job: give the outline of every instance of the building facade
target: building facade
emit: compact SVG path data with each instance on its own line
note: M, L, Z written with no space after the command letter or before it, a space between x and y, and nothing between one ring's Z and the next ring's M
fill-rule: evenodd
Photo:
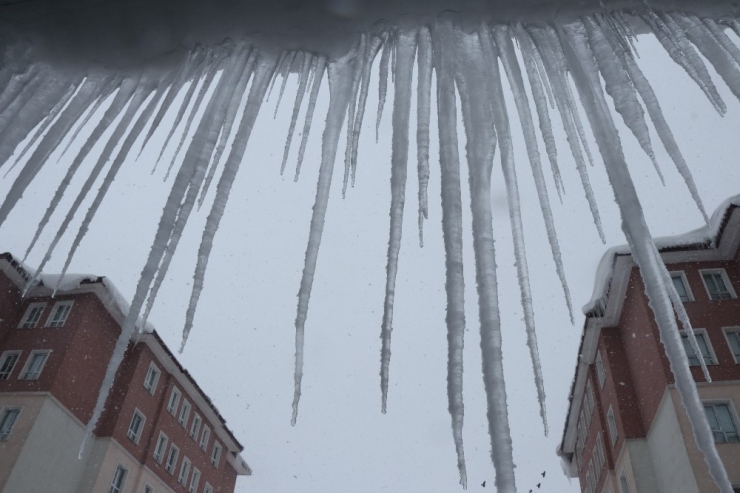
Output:
M40 284L22 296L30 274L8 253L0 255L0 491L9 493L68 492L152 493L169 492L205 493L232 492L238 476L252 473L240 454L243 449L214 405L149 325L130 342L103 412L81 458L79 452L86 424L90 419L105 372L128 307L113 285L105 278L93 276L66 277L53 298L57 278L45 275Z
M644 289L640 273L627 250L618 248L609 252L602 262L593 301L585 308L586 318L560 453L569 476L579 478L581 490L587 493L703 493L718 491L694 439L692 429L678 393ZM657 240L658 245L690 320L702 355L696 354L689 343L686 334L682 334L690 365L717 447L735 491L740 491L740 301L740 208L729 201L715 213L709 227L678 237ZM701 369L699 357L705 360L712 382L707 384Z

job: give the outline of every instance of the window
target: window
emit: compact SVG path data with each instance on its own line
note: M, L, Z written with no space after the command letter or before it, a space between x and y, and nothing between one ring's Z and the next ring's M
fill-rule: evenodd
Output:
M190 461L186 456L182 462L180 473L178 477L178 483L184 486L187 482L190 466Z
M127 434L128 438L130 438L133 442L138 443L144 423L146 419L144 415L137 409L136 409L133 414Z
M698 345L705 363L708 365L714 364L714 360L710 351L707 339L707 336L705 332L695 329L694 332L696 339ZM695 352L687 335L684 332L681 336L684 347L688 357L690 366L700 366L700 361Z
M35 328L47 303L31 303L27 309L18 327L19 328L26 329Z
M587 426L591 425L590 424L591 417L593 414L595 407L594 395L592 385L590 379L587 381L586 394L586 398L585 402L587 405Z
M206 483L204 488L203 493L213 493L213 489L211 485L208 483Z
M622 471L622 473L619 480L621 493L630 493L630 492L625 474Z
M153 493L154 491L153 487L151 485L147 484L146 483L143 492L144 493Z
M732 289L731 284L724 269L718 269L714 270L701 270L702 277L710 299L715 301L735 298L736 296Z
M191 407L189 402L185 399L183 399L183 403L178 420L179 424L185 427L187 423Z
M4 351L0 357L0 380L6 380L8 379L21 355L21 351Z
M674 286L682 302L689 302L694 300L690 291L688 283L684 273L682 272L671 273L671 277Z
M8 440L10 435L17 420L20 414L21 408L5 408L0 415L0 441L4 441Z
M43 351L32 351L25 368L20 377L23 380L33 380L38 379L51 351L45 350Z
M71 301L62 301L58 302L53 306L52 311L47 321L46 326L49 327L62 327L64 324L71 310L71 308L74 302L70 300Z
M213 450L211 456L211 462L214 467L218 468L221 452L221 446L218 442L214 442L214 445Z
M125 467L119 464L116 469L109 489L109 493L121 493L125 482L128 471Z
M597 436L595 450L596 448L595 454L597 458L598 464L598 469L599 471L604 467L605 463L605 454L603 446L602 436L600 431Z
M171 474L173 474L175 469L176 464L179 453L179 449L173 444L172 444L169 452L165 468L165 470Z
M198 484L200 479L200 471L196 468L194 468L190 483L190 486L188 492L191 493L197 493Z
M149 393L153 395L155 391L158 381L160 374L160 372L154 363L152 362L147 372L144 382L144 387Z
M719 403L717 404L704 404L705 412L714 436L715 442L717 443L736 442L740 441L738 434L738 430L735 424L728 404Z
M600 387L603 388L605 383L606 377L606 373L600 351L597 351L596 359L595 364L596 364L597 374L599 382Z
M736 363L740 363L740 328L733 328L731 329L724 329L727 340L733 354ZM2 368L0 362L0 379L2 379Z
M174 416L176 412L179 403L180 395L180 391L175 387L173 387L168 404L167 408L168 412Z
M206 450L210 434L210 428L206 425L204 425L199 445L201 449L205 451Z
M610 405L607 415L608 428L610 436L612 447L616 444L618 437L618 433L613 409Z
M192 423L190 432L190 436L193 440L197 440L198 434L199 433L202 420L200 416L196 413L194 417L193 423Z
M160 432L159 436L156 443L154 450L153 457L156 462L161 464L164 454L168 440L168 437L162 432Z

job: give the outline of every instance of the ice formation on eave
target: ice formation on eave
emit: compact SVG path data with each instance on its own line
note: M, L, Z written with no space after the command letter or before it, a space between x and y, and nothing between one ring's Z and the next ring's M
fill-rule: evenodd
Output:
M381 389L383 411L387 404L396 273L398 269L407 176L413 66L419 53L418 120L419 228L428 217L426 186L429 172L428 147L432 70L435 74L442 181L442 219L446 258L448 350L448 402L462 485L466 482L463 441L462 354L465 330L462 252L462 210L456 90L460 95L470 180L484 384L486 390L493 462L499 491L516 491L503 375L496 276L488 191L496 142L500 146L515 241L521 300L543 422L548 429L521 220L517 172L532 172L553 258L568 305L569 299L537 136L539 128L557 191L560 195L558 159L551 133L548 105L560 113L597 230L601 225L583 156L592 161L576 99L580 100L612 186L632 255L640 268L665 348L700 449L721 492L732 491L698 399L673 313L676 295L647 226L606 97L606 93L651 160L653 155L647 124L652 123L702 213L703 207L690 172L667 125L656 96L635 58L631 31L653 32L674 60L694 79L720 113L727 111L706 68L705 58L740 98L740 52L723 30L740 28L726 1L704 6L702 18L678 8L652 10L645 2L627 9L618 1L609 9L563 0L563 16L545 15L550 10L537 0L518 8L484 15L410 13L397 22L354 24L329 47L318 38L301 38L302 24L287 38L293 46L276 49L264 32L250 36L248 31L219 43L200 44L162 54L119 56L122 46L82 46L84 54L58 54L81 40L63 37L75 23L41 29L30 20L27 39L38 43L34 49L11 29L0 74L0 167L10 168L11 157L18 151L16 178L0 207L1 226L58 145L78 135L78 129L102 102L109 108L88 136L50 204L53 213L82 160L97 142L106 145L33 279L43 279L43 267L100 175L104 176L67 256L65 271L117 173L131 159L142 137L145 143L170 109L177 114L167 142L183 150L169 164L173 182L148 258L126 316L88 431L94 429L128 340L136 333L141 310L148 312L197 200L200 206L218 167L222 168L204 230L183 337L183 345L192 326L213 241L262 104L277 79L301 74L294 106L300 110L306 91L309 95L297 175L321 82L328 78L330 101L322 138L322 156L296 316L296 355L293 418L295 424L301 392L304 333L342 128L349 128L344 172L345 184L354 174L358 136L362 129L372 61L380 54L380 114L391 81L394 93L393 122L392 195L386 293L382 322ZM505 75L509 83L526 142L529 167L516 166L511 151L511 129L501 81ZM108 68L92 62L96 54L115 54ZM525 84L530 83L539 126L535 125ZM16 148L31 133L36 145L27 152ZM174 96L184 92L184 104L172 109ZM182 11L192 15L193 0L186 1ZM62 36L58 48L48 44L55 34ZM294 130L298 111L294 110L290 128ZM174 135L183 120L186 131ZM519 66L518 43L525 66ZM275 40L282 34L276 23Z

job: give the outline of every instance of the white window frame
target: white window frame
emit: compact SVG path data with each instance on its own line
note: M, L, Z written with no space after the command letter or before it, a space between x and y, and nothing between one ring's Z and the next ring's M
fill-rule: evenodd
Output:
M188 493L197 493L198 486L201 476L201 472L197 467L193 467L193 471L191 476L189 490L188 488Z
M167 459L165 465L165 470L171 475L173 475L176 468L177 463L179 456L179 448L173 443L170 444L170 449L167 455Z
M109 493L122 493L124 490L126 481L129 471L122 463L118 463L113 476L109 489ZM119 471L123 472L119 485L115 484L119 476Z
M8 441L22 413L22 406L7 406L0 409L0 425L4 424L7 415L11 412L16 412L15 416L11 422L9 426L7 426L7 431L3 431L0 428L0 442Z
M597 353L596 357L595 362L600 388L603 389L606 381L606 371L601 354L601 351L597 349Z
M213 466L218 469L221 455L222 447L218 441L214 441L214 446L211 455L210 461Z
M616 446L619 436L618 429L614 412L611 404L607 413L607 425L610 437L612 447Z
M735 431L738 435L739 441L731 441L717 442L715 439L715 443L728 443L735 444L740 443L740 420L736 409L732 400L726 399L710 399L706 400L702 400L702 406L716 406L723 405L727 407L734 427L735 427ZM711 432L714 434L714 431Z
M129 427L127 431L127 437L132 440L136 444L138 444L146 421L146 416L137 408L135 408ZM133 425L135 420L137 416L141 419L136 430L132 430Z
M20 329L31 329L36 328L39 322L47 304L46 302L34 302L29 304L17 328ZM31 318L32 313L35 308L40 308L40 310L35 316Z
M603 446L602 433L598 432L596 440L595 450L599 465L599 470L603 469L606 463L606 458L605 451Z
M151 396L155 393L161 373L161 372L155 363L152 361L147 371L143 385L146 390L147 390ZM149 383L150 377L153 373L154 375L152 384Z
M190 436L194 441L198 439L198 437L202 423L202 419L200 415L196 412L194 415L193 421L191 425L190 432Z
M52 351L50 350L32 350L29 355L23 368L19 375L18 380L37 380L40 376L47 362ZM35 356L40 354L44 354L45 358L42 363L38 371L33 374L29 375L30 366Z
M155 445L153 454L153 458L157 463L161 464L166 454L168 441L169 441L168 436L162 431L160 431ZM159 446L161 442L161 447Z
M11 376L21 358L22 352L21 350L5 350L0 355L0 368L13 356L17 356L11 367L7 370L7 374L5 373L0 374L0 380L8 380Z
M74 304L74 300L68 300L64 301L59 301L54 304L51 311L47 317L45 327L55 328L59 328L63 327L67 320L71 311L71 309ZM63 316L60 321L55 319L58 309L66 307L66 312L64 312Z
M187 483L190 472L191 461L185 456L181 464L180 471L178 478L178 483L184 487Z
M204 451L207 449L208 443L210 436L211 431L208 425L204 424L202 428L201 438L200 439L199 444L200 448Z
M590 377L587 381L586 390L585 403L587 403L587 427L590 427L590 423L595 409L595 395L593 391L593 388Z
M703 337L705 343L711 359L711 362L705 362L706 365L710 366L714 365L718 365L718 359L715 352L707 331L705 328L693 328L694 335ZM680 330L681 338L688 337L685 330ZM700 357L703 359L703 355L697 355ZM701 366L700 365L690 365L693 366ZM688 359L688 352L687 357Z
M723 327L722 330L731 353L736 364L740 364L740 354L736 355L734 350L730 339L735 335L737 339L738 344L740 347L740 326L732 326L730 327Z
M709 301L723 301L721 300L713 300L709 289L704 278L704 274L720 274L731 297L731 299L736 299L737 295L731 282L724 268L717 268L713 269L699 269L701 279L706 291Z
M187 422L188 422L191 409L191 405L187 399L183 397L183 402L178 418L178 422L182 427L187 429Z
M207 482L206 481L204 488L203 493L213 493L213 487Z
M682 269L678 271L671 271L669 272L671 279L676 278L680 278L683 284L687 294L688 300L683 303L690 302L694 302L695 298L692 291L686 275Z
M181 394L180 390L175 386L173 386L168 403L167 407L167 411L173 416L177 416L177 412L179 405Z
M143 493L154 493L154 489L150 484L146 483L144 487Z
M630 491L626 473L624 467L618 477L618 485L620 492L621 493L630 493Z

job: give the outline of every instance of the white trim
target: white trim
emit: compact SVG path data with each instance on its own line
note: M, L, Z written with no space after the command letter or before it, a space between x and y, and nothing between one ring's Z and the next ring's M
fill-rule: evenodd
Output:
M130 470L119 461L115 470L114 469L114 474L109 487L108 492L111 493L123 493L125 489L125 484ZM120 485L115 485L114 482L117 478L119 469L123 471L123 476Z
M170 475L174 475L174 472L177 468L177 462L179 458L179 453L180 449L172 441L170 444L170 448L167 454L167 459L165 462L165 471L169 473ZM170 457L172 456L173 448L175 452L174 460L170 466Z
M194 414L193 420L191 424L189 434L191 438L195 441L197 441L199 436L201 427L203 423L202 416L196 411Z
M213 466L218 469L220 463L220 459L222 452L222 447L219 442L214 440L214 445L210 457L210 461Z
M202 427L201 436L199 442L199 446L201 450L206 451L208 446L208 442L210 438L211 431L209 426L204 423Z
M43 313L47 304L46 302L34 302L29 304L26 310L17 327L19 329L32 329L37 327ZM41 311L36 314L33 321L29 320L33 310L37 308L41 308ZM27 327L26 325L31 325Z
M618 488L620 492L621 493L631 493L628 482L625 468L623 467L620 473L617 478ZM627 488L626 489L622 487L622 480L624 480L624 483Z
M718 359L715 352L707 331L705 328L693 328L694 336L700 335L702 336L709 352L710 357L712 361L709 363L704 363L709 366L714 366L719 364ZM688 340L688 336L686 335L686 331L682 329L680 332L682 340L685 336ZM703 355L696 355L699 357L703 358ZM692 366L701 366L700 365L689 365Z
M722 278L729 293L732 299L736 299L737 295L727 274L725 268L713 268L711 269L699 269L700 276L706 292L709 301L723 301L721 300L713 300L705 280L704 277L705 274L719 274Z
M134 443L138 445L146 420L146 416L136 407L131 419L129 426L127 430L127 437L133 441ZM138 428L134 433L134 437L131 436L132 430L132 426L137 415L140 416L141 420L138 426Z
M38 350L32 350L29 355L23 368L19 374L18 380L37 380L40 376L45 366L48 361L52 351L51 349L42 349ZM40 367L37 372L33 378L28 378L26 374L27 374L31 363L36 354L45 354L46 356Z
M48 315L44 327L49 328L59 328L63 327L71 312L71 309L74 304L74 300L57 301L52 307L52 309ZM57 310L61 307L69 307L61 320L54 320ZM51 325L56 324L58 325Z
M607 426L611 443L613 449L618 441L619 435L618 428L616 422L616 418L612 407L610 404L607 414Z
M0 368L10 356L17 355L17 359L16 360L8 371L8 374L4 378L0 375L0 380L8 380L11 376L21 358L22 350L7 350L0 353Z
M177 482L184 487L187 483L190 475L191 462L186 455L184 456L180 467L180 471Z
M675 271L668 271L672 278L677 277L681 278L683 284L687 294L688 300L683 303L690 302L694 302L695 298L692 291L686 275L684 270L677 270Z
M204 486L204 488L203 493L213 493L213 489L212 485L209 484L211 483L206 482Z
M6 434L0 435L0 442L7 441L9 440L14 428L17 424L22 412L24 406L8 405L0 407L0 424L8 411L18 410L18 412L10 427Z
M174 417L176 417L178 413L177 413L182 395L182 393L177 387L173 385L168 402L167 411Z
M197 489L201 478L201 471L197 467L193 467L192 473L190 479L190 484L188 489L188 493L197 493Z
M155 462L161 465L167 453L167 447L169 440L168 436L164 432L160 430L159 434L155 443L154 450L152 456ZM161 455L157 458L158 446L162 437L164 438Z
M596 351L595 364L597 372L597 378L599 382L600 389L603 389L607 379L606 368L604 365L602 355L601 357L601 352L598 348Z
M145 483L144 488L142 493L154 493L154 487L149 484L150 483Z
M703 406L708 405L712 406L723 405L727 405L736 433L740 436L740 417L732 399L726 398L710 398L708 399L701 399L702 404ZM716 439L714 443L739 443L737 442L716 442Z
M190 403L187 399L183 397L182 404L178 418L178 422L181 426L187 430L187 425L192 407Z
M722 331L726 341L734 360L736 364L740 364L740 355L736 355L733 349L732 345L730 341L729 333L740 334L740 326L729 326L727 327L722 327ZM738 338L738 342L740 345L740 338Z
M143 383L144 388L152 395L155 393L161 373L161 371L155 363L154 361L151 361ZM148 386L149 377L152 372L154 372L154 378L151 386Z

